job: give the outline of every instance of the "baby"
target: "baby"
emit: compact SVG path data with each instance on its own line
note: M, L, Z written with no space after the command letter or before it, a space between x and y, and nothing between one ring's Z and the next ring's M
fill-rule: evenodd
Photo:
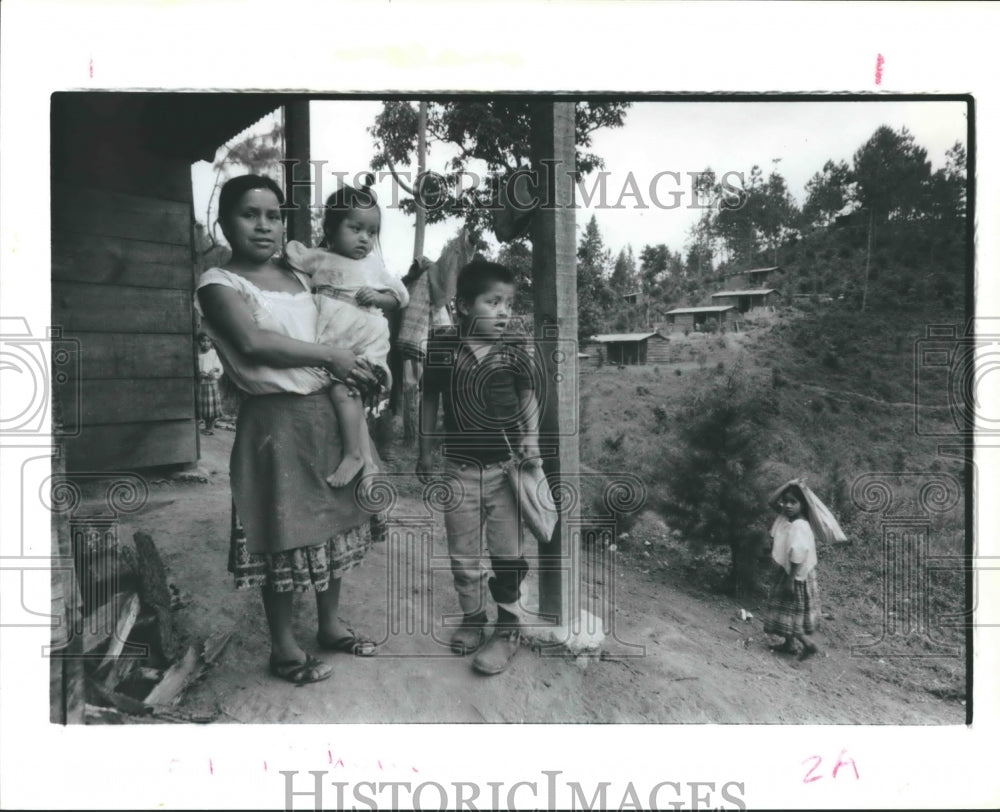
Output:
M370 363L383 382L383 389L387 391L391 383L387 360L389 349L389 324L382 311L406 307L409 297L402 280L389 275L378 252L372 252L378 243L380 211L370 190L344 187L328 199L324 227L324 248L311 249L296 241L288 242L285 253L286 264L310 277L319 313L316 341L350 349ZM346 486L360 473L375 473L374 457L358 392L336 379L329 392L340 423L344 454L340 465L326 480L333 488Z

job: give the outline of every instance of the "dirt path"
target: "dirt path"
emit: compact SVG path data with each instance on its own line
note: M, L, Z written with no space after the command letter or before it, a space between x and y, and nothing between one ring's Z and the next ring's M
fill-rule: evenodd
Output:
M631 568L614 574L615 590L595 576L583 589L591 599L613 593L613 637L606 640L605 659L550 656L524 647L505 674L487 679L472 673L467 660L449 654L441 615L457 611L445 558L437 558L434 575L411 583L395 579L397 546L378 544L362 566L345 579L341 615L355 627L385 641L377 658L364 659L341 655L322 655L335 667L331 681L299 689L268 676L266 630L257 592L236 592L225 569L229 523L228 456L232 433L219 431L204 439L201 466L209 476L209 484L173 482L153 486L148 507L120 531L125 542L136 529L151 533L169 568L171 578L191 600L176 616L182 632L195 638L230 629L236 633L216 667L186 695L181 708L195 713L219 713L219 722L518 722L962 724L965 712L958 702L909 691L869 675L847 651L830 648L827 656L803 662L768 651L758 618L743 623L733 602L717 596L693 594ZM310 599L300 599L297 628L303 643L311 643L315 614ZM434 555L445 555L443 526L434 531ZM415 500L402 500L395 510L417 514L422 508ZM398 598L399 612L385 612L387 604ZM391 628L386 616L401 618L398 628Z

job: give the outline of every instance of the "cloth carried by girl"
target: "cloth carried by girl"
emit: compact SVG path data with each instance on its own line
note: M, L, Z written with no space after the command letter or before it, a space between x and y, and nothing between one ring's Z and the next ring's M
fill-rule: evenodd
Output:
M800 488L806 501L807 511L807 518L817 542L830 543L845 542L847 538L835 517L814 492L798 477L785 483L773 491L768 498L768 504L777 511L777 499L789 486L795 485Z

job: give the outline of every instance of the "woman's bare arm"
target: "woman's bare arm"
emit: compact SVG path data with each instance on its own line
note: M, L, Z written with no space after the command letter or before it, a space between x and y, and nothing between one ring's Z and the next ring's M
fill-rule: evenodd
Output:
M255 364L279 368L322 366L342 380L353 379L361 383L369 373L358 368L355 354L348 349L339 348L297 340L257 326L247 305L235 290L224 285L211 284L198 289L199 302L205 317L216 331L230 342L236 351Z

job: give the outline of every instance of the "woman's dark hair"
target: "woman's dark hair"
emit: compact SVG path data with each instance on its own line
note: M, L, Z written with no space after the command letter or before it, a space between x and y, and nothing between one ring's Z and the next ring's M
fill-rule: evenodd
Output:
M516 278L512 270L501 264L480 259L476 259L464 266L459 272L456 283L456 300L470 304L480 295L497 283L516 285Z
M808 503L802 490L798 485L792 484L784 489L779 496L779 499L786 494L790 494L800 503L801 509L801 514L802 518L808 519L810 513Z
M242 198L248 191L259 189L269 190L274 193L282 210L281 211L282 221L285 217L284 202L284 195L281 189L274 180L266 176L249 174L232 178L225 183L220 191L217 220L225 234L228 219L234 213Z
M345 185L329 196L326 201L324 218L322 226L323 232L320 247L329 248L329 235L335 232L350 211L355 209L366 210L374 207L378 209L377 197L374 191L370 188L374 181L374 175L370 173L365 173L361 189Z

